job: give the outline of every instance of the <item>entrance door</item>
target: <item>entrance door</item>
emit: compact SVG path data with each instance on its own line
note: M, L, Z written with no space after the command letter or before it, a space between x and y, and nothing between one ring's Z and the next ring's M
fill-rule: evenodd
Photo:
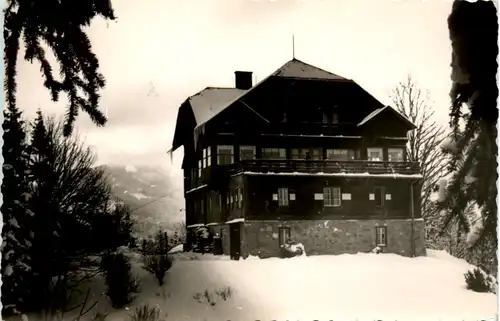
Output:
M233 224L229 224L230 240L230 255L231 259L235 260L239 260L241 253L241 223L231 223Z

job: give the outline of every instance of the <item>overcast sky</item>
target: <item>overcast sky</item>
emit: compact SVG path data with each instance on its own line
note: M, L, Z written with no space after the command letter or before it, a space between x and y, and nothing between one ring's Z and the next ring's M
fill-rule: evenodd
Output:
M101 163L164 165L179 171L182 151L175 152L173 166L166 152L171 146L178 106L189 96L208 86L234 86L234 70L252 70L258 82L292 58L292 34L295 34L295 54L298 59L355 81L384 103L389 104L389 94L392 88L409 73L424 88L429 89L439 118L443 122L447 122L451 45L448 37L447 20L453 2L442 0L376 0L278 0L274 1L232 0L213 1L209 0L113 0L118 21L109 23L96 19L89 31L94 50L98 56L108 85L102 95L101 108L108 110L109 123L103 128L96 128L82 111L78 118L77 129L96 150ZM32 118L37 108L56 114L63 114L66 103L63 99L58 105L50 101L49 94L43 87L38 65L19 62L19 106Z

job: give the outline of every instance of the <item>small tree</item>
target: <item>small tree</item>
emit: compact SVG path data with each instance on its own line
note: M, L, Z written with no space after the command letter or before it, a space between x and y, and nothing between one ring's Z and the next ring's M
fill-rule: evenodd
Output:
M110 299L114 308L121 308L132 301L132 296L130 295L138 290L137 285L131 272L131 266L127 257L122 253L115 253L104 256L102 263L102 267L105 272L105 278L107 289L106 294Z
M146 241L145 246L143 250L143 261L144 265L143 268L155 276L160 286L162 286L164 282L164 278L166 273L172 265L172 261L167 253L170 249L168 242L168 238L167 233L160 229L159 229L153 241Z

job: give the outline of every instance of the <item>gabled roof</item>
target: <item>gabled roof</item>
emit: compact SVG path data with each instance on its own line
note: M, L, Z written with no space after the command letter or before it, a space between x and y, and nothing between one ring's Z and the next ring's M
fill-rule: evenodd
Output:
M234 103L238 101L265 81L272 77L289 78L294 78L322 80L328 80L353 81L308 64L294 58L286 63L267 77L265 78L248 90L244 90L232 100L219 108L217 113L213 114L211 118L206 120L206 122ZM205 124L203 123L197 122L196 130L197 129Z
M324 70L301 61L294 58L290 61L285 64L269 76L272 76L286 78L295 78L312 79L335 80L348 80L348 79Z
M390 106L384 106L386 107L379 108L375 110L365 117L361 122L357 124L358 127L362 126L369 122L375 118L379 115L386 111L392 112L397 116L403 120L410 128L415 129L416 127L410 120L395 109Z
M191 106L196 122L197 126L206 122L225 108L225 106L236 98L248 91L234 88L224 88L208 87L194 95L189 97L188 100Z

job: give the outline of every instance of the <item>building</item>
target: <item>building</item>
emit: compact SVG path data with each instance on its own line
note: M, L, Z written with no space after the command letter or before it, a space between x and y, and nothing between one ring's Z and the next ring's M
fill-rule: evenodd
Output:
M416 127L410 121L391 107L382 104L353 81L293 59L256 85L252 85L252 72L235 71L235 88L219 88L209 87L188 98L179 108L172 150L184 146L183 170L188 233L187 250L192 242L192 231L200 226L207 226L211 232L222 239L223 253L236 257L252 255L267 257L279 254L280 245L289 239L302 243L308 255L368 252L379 246L383 251L408 256L425 255L424 224L420 210L421 177L418 163L406 161L407 132Z

